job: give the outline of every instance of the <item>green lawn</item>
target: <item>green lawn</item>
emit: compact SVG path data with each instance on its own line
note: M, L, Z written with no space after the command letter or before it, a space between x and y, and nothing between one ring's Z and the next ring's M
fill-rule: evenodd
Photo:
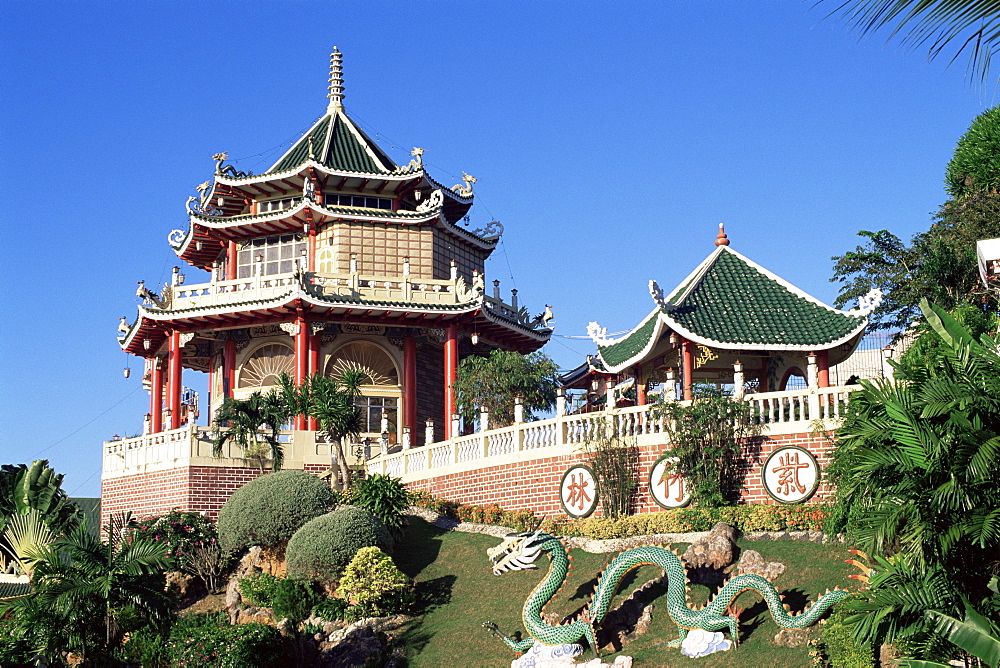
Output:
M483 535L444 531L420 519L411 517L406 538L397 550L395 559L400 568L417 581L418 590L426 612L408 625L399 638L406 647L410 667L430 666L505 667L516 655L480 625L490 619L508 633L523 631L519 612L526 597L541 578L548 560L539 559L540 569L505 574L499 577L492 575L486 549L497 544L499 539ZM781 648L771 642L778 630L757 594L750 592L741 596L737 604L745 610L741 617L741 646L735 650L695 660L681 656L678 649L665 646L676 637L676 629L659 605L654 611L651 631L625 647L621 653L634 657L636 666L766 666L770 668L799 668L811 665L807 648ZM758 550L766 559L784 562L788 569L775 583L780 592L788 592L793 609L802 609L806 599L815 600L817 593L838 584L843 587L853 582L845 577L853 570L842 561L849 556L844 546L793 542L742 542L740 548ZM546 610L566 615L580 609L593 589L595 576L617 553L595 555L573 550L575 565L563 590ZM638 585L662 573L649 565L629 575L618 598L626 597ZM707 599L708 589L695 586L695 593ZM602 658L609 663L616 654L608 651Z

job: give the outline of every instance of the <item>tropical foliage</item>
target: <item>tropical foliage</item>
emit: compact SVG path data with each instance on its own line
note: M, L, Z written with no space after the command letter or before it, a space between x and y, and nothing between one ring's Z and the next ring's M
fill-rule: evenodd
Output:
M638 486L639 452L634 439L621 435L612 422L599 420L594 430L587 434L582 448L587 454L587 460L595 475L600 492L601 504L604 516L611 518L617 518L631 513L633 496Z
M108 541L103 543L82 525L37 551L32 593L0 603L0 618L6 618L5 629L11 636L24 642L32 654L40 655L50 662L62 662L69 651L92 665L106 665L121 646L126 634L146 624L164 622L169 616L169 601L164 589L163 572L168 566L163 545L149 540L129 540L126 529L132 519L128 514L113 517L107 527Z
M274 390L267 393L255 392L245 399L226 398L214 417L213 446L213 456L222 457L223 447L228 441L239 447L246 458L257 460L263 472L265 460L270 460L272 470L276 471L280 470L284 457L279 435L281 428L288 420L291 414L289 408L282 395Z
M890 638L905 642L927 657L941 641L923 614L928 609L951 615L959 614L964 598L978 609L991 594L986 585L989 571L997 569L1000 552L1000 490L995 481L1000 461L1000 359L995 338L985 334L978 341L949 314L924 302L921 307L941 342L938 355L920 365L896 365L894 381L862 381L863 391L854 394L835 450L830 473L837 486L838 511L830 528L846 530L848 537L874 559L868 600L855 606L856 634L875 643Z
M346 496L346 502L364 508L379 518L386 527L396 536L400 536L406 525L404 513L410 505L405 485L397 478L381 474L372 474L358 481Z
M0 466L0 531L8 517L15 514L26 515L32 510L36 511L48 527L57 533L74 527L83 520L83 516L77 505L70 501L62 486L63 474L57 474L48 464L48 460L35 460L29 467L23 464Z
M710 385L699 385L694 388L694 400L687 406L672 402L663 402L654 407L654 414L663 420L670 455L677 458L676 464L683 476L686 488L697 505L715 507L735 503L739 498L745 471L752 457L753 439L760 434L761 428L753 416L749 404L739 401Z
M558 370L553 360L541 352L535 352L525 356L515 352L496 349L487 356L470 356L463 359L458 369L457 378L453 386L459 413L467 420L476 420L482 408L489 411L491 426L497 427L511 425L514 420L515 397L520 397L523 403L526 421L534 419L534 412L549 410L554 406L559 383Z
M345 440L360 433L362 426L360 411L354 405L366 376L360 370L347 370L338 378L317 374L304 380L298 388L285 373L280 378L282 396L290 414L308 415L316 420L318 430L330 444L331 450L332 486L338 489L350 488L351 482L351 473L346 459Z
M968 56L967 74L984 84L988 76L992 56L1000 46L1000 8L995 3L970 0L831 0L839 5L831 14L846 20L864 35L886 28L891 28L889 38L900 38L903 46L910 48L928 48L928 60L953 52L949 62L953 62L964 54Z

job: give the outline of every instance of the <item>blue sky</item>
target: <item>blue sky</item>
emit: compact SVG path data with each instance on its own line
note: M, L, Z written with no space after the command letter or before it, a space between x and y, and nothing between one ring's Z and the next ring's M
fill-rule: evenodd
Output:
M955 144L974 117L996 100L965 83L962 62L950 67L851 33L810 2L689 2L106 2L8 2L0 35L0 169L5 185L4 242L0 253L0 464L49 458L75 496L99 495L102 440L139 431L149 400L140 386L141 360L127 359L114 340L119 316L135 317L135 281L160 285L177 262L165 239L173 228L186 228L184 201L213 171L212 153L228 151L238 170L260 171L324 112L329 49L336 44L344 54L347 111L400 163L418 145L437 180L457 184L463 170L478 177L472 227L500 219L507 231L486 270L536 312L553 303L557 335L545 350L565 369L578 365L593 346L578 338L592 319L616 333L634 326L650 309L649 278L671 288L711 251L718 224L723 221L735 249L830 304L836 295L829 257L854 248L858 229L889 229L904 238L923 230L945 197L942 176ZM185 383L203 389L205 379L188 371ZM188 282L201 282L200 271L187 269Z

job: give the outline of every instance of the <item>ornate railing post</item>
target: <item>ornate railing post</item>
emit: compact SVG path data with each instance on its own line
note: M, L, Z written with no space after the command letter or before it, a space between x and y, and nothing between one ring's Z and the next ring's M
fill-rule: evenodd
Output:
M809 392L808 397L808 416L801 416L801 419L810 420L818 418L820 415L819 397L817 392L818 386L818 377L817 356L811 352L807 359L807 372L808 388Z
M425 447L429 445L434 442L434 420L429 418L425 421Z

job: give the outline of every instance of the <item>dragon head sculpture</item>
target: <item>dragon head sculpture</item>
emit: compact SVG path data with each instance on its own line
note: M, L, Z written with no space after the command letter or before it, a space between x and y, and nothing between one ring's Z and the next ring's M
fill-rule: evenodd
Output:
M537 568L534 562L543 551L541 547L542 543L552 537L547 534L541 533L540 529L533 532L512 533L505 536L503 542L496 546L487 550L487 555L492 560L492 572L498 576L509 571Z

